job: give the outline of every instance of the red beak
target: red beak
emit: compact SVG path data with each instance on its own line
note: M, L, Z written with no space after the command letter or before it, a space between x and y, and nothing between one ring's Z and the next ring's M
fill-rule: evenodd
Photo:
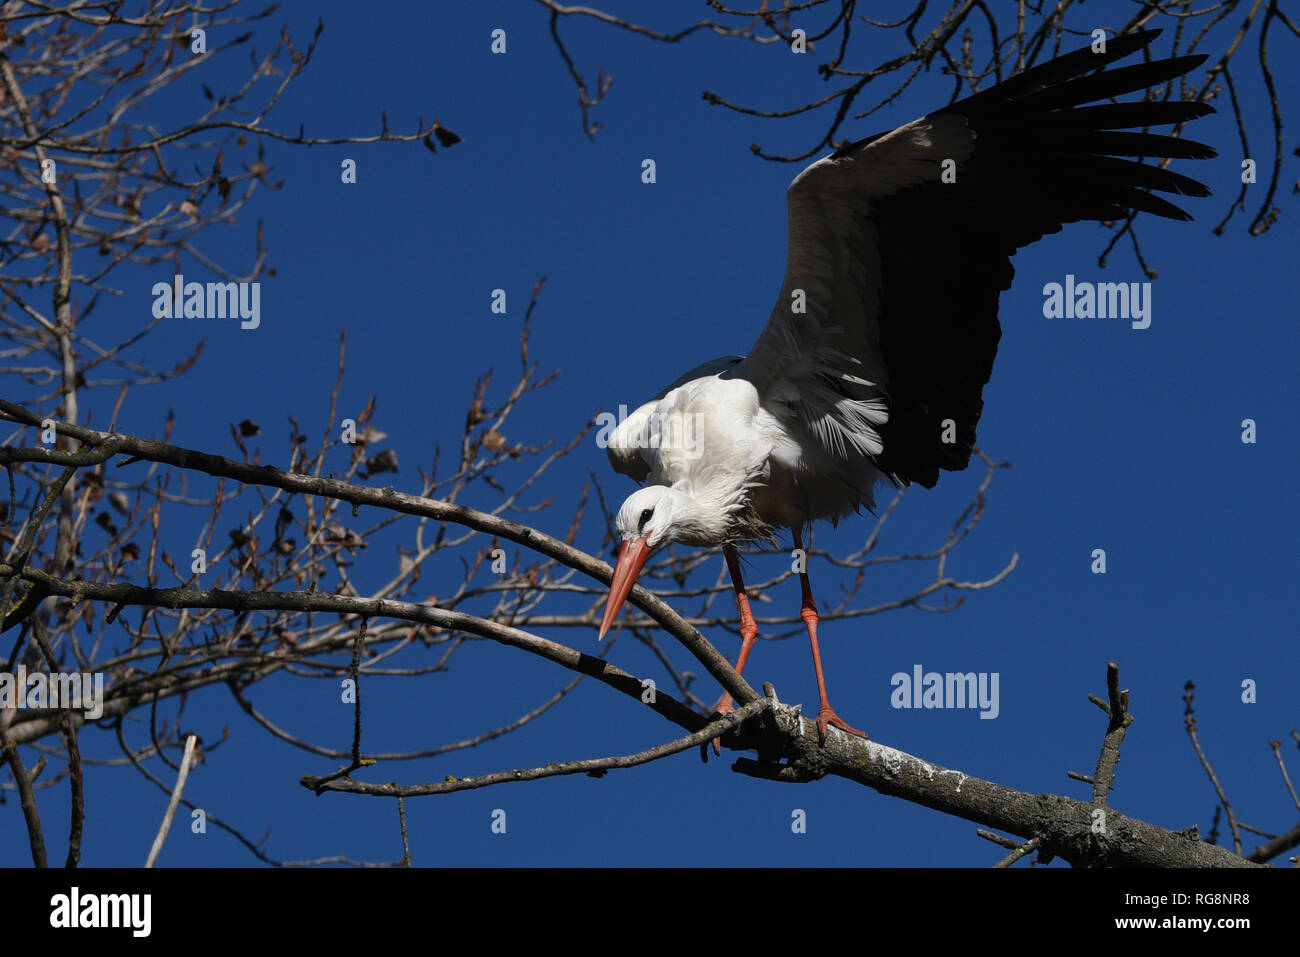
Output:
M624 541L621 546L598 636L598 641L603 638L616 619L628 595L634 586L650 552L647 542L648 536L648 534L634 541Z

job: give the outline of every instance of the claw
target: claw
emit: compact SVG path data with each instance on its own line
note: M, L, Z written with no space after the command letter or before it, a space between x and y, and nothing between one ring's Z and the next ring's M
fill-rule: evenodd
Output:
M710 720L711 721L731 713L735 710L732 698L729 693L725 693L714 707ZM701 759L705 764L708 760L708 742L700 745ZM711 742L715 756L720 756L720 738L714 738Z
M832 725L846 732L860 737L864 739L870 739L866 733L849 725L840 718L828 704L818 711L817 724L819 735L819 743L824 744L829 732L829 726Z

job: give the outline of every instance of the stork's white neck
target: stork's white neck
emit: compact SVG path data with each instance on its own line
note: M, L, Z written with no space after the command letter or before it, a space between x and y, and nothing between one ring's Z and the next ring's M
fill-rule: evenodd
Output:
M753 536L748 526L752 524L750 501L753 486L749 483L737 483L735 474L729 470L717 469L694 475L692 481L679 483L667 489L674 502L673 514L674 540L693 545L711 546Z

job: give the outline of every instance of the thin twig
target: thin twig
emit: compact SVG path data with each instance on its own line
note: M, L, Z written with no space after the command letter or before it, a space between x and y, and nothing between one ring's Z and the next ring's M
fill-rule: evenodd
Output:
M194 734L186 737L185 747L176 782L160 827L144 865L145 868L153 868L170 829L187 780L198 739Z

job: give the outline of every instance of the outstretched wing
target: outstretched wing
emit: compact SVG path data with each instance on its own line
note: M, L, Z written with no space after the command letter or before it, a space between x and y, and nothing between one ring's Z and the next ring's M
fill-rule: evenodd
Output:
M894 481L935 485L939 469L960 470L968 464L1000 334L997 299L1014 277L1010 259L1016 250L1073 221L1123 219L1136 210L1187 221L1187 213L1148 190L1206 197L1207 187L1181 174L1121 157L1204 159L1217 154L1204 144L1132 129L1183 122L1215 112L1207 103L1174 101L1100 102L1170 81L1202 63L1205 56L1182 56L1099 72L1098 68L1146 47L1161 31L1153 30L1110 39L1104 53L1086 49L1067 54L890 132L854 143L806 168L788 188L789 250L780 299L749 356L734 372L757 385L766 408L843 463L867 458Z

